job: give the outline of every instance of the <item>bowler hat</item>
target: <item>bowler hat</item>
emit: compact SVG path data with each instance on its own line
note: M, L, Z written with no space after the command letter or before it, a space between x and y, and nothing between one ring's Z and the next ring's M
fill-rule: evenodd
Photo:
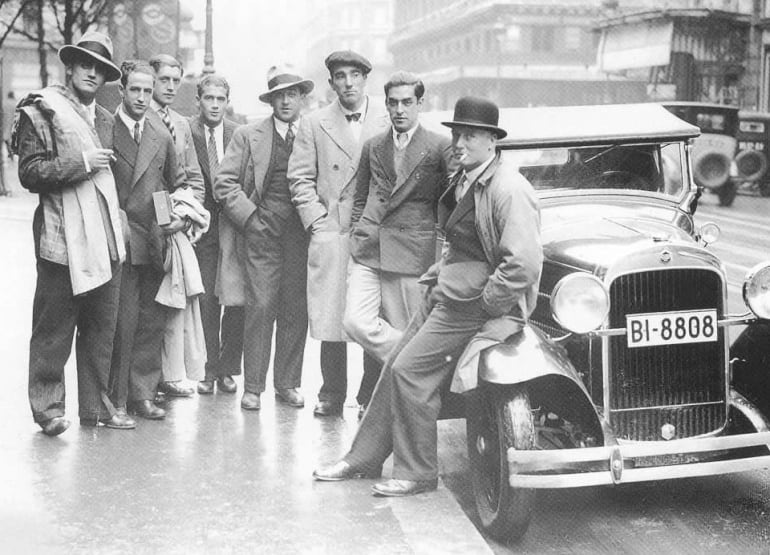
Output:
M105 70L105 77L106 81L115 81L121 78L121 70L112 62L113 48L111 40L108 36L102 33L94 31L88 31L82 35L75 45L64 45L59 49L58 54L61 61L66 65L70 64L76 59L84 55L94 60L102 65Z
M278 91L293 87L299 88L304 94L308 94L314 89L314 85L313 81L305 79L298 75L293 66L286 64L281 64L276 66L272 66L268 71L267 78L268 91L259 96L259 100L269 104L272 94Z
M325 60L325 64L328 70L332 72L334 67L338 65L350 65L358 67L362 70L364 74L368 74L372 70L372 66L368 59L354 51L347 50L343 51L336 51L329 54Z
M442 124L450 128L460 126L478 128L488 130L496 134L498 139L502 139L507 135L506 131L498 127L499 117L499 110L496 104L486 99L475 97L462 97L455 103L453 121L449 122L442 122Z

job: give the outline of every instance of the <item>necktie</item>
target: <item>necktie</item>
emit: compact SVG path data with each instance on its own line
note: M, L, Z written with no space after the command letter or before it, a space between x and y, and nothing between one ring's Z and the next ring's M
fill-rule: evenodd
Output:
M133 138L137 144L139 144L141 140L140 125L141 124L137 121L134 126L133 133Z
M215 134L214 128L209 128L209 137L207 146L207 150L209 162L209 168L210 174L212 178L217 175L219 164Z
M455 195L457 203L459 203L468 189L470 184L466 175L464 174L458 183L455 191Z
M398 150L403 150L406 146L408 137L407 133L398 133L397 136L397 146Z
M293 131L293 125L294 124L290 123L288 125L288 129L285 136L285 140L290 150L292 149L294 140L295 139L295 135Z
M175 130L168 113L168 108L157 111L161 119L168 129L172 137L176 142Z
M348 122L357 122L359 121L361 117L361 113L357 112L356 113L346 114L345 116Z

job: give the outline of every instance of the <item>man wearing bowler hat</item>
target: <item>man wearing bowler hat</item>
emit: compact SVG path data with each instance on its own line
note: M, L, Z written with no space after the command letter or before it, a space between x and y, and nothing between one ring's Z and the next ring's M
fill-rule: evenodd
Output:
M369 138L388 129L390 122L384 107L371 101L365 93L367 77L373 67L365 57L353 51L338 51L330 54L324 62L330 74L329 83L338 96L337 101L303 118L289 165L288 173L292 198L304 226L311 233L308 254L308 303L310 336L321 341L321 368L323 382L314 411L317 416L341 415L347 389L347 341L342 322L344 313L349 252L348 240L351 224L352 206L363 143ZM364 359L365 371L371 365L378 369L379 362L366 353Z
M110 428L129 429L136 425L121 407L116 408L110 385L110 361L118 311L121 265L126 256L118 195L111 167L114 117L95 102L95 94L106 81L117 81L122 73L112 61L112 43L107 35L89 31L74 45L66 45L59 50L59 57L66 67L65 86L53 85L29 94L19 105L13 142L19 157L19 179L24 187L40 195L33 222L37 273L37 283L33 304L33 320L29 362L29 397L34 419L46 435L53 436L66 431L64 366L69 356L74 335L76 339L79 414L81 424L92 425L103 423Z
M456 102L453 121L443 123L451 128L453 153L461 169L453 175L446 193L441 198L439 219L445 232L446 242L441 260L420 278L429 288L418 313L389 358L348 454L336 464L314 471L315 479L323 481L337 481L364 476L378 476L385 459L393 452L393 479L372 486L375 496L407 496L437 488L437 419L441 404L439 391L442 384L457 365L453 385L459 379L467 390L475 387L476 359L467 355L519 332L535 305L543 257L539 229L539 208L533 189L512 164L495 152L496 141L507 134L498 125L498 108L493 102L481 98L465 97ZM465 350L461 364L456 364Z
M240 127L234 133L215 180L214 197L220 202L225 226L221 234L220 281L233 283L233 273L242 272L245 305L244 348L244 391L240 406L245 410L259 410L261 405L260 395L265 389L274 329L276 350L273 363L273 382L277 399L290 406L303 407L305 402L299 390L307 330L306 280L307 264L307 233L291 200L286 172L296 135L305 96L315 88L313 82L301 78L290 65L278 65L270 68L267 77L268 90L258 98L272 107L272 116L256 123Z

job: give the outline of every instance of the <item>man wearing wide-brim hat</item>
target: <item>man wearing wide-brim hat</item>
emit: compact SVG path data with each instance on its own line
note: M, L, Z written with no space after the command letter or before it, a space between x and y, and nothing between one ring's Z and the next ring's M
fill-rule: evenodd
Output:
M272 106L272 115L262 121L238 128L234 133L220 166L214 185L214 198L220 202L223 217L220 227L220 261L218 283L228 284L229 304L233 304L233 297L240 294L244 305L244 391L240 406L245 410L258 410L261 406L260 394L266 389L266 377L270 361L273 330L275 326L275 353L273 361L273 385L278 400L292 407L304 407L304 400L299 391L307 329L306 279L307 267L307 233L291 200L287 175L287 168L306 95L314 89L314 82L302 78L291 65L283 64L271 67L267 75L267 89L258 98Z
M118 80L122 74L112 60L112 43L106 35L96 32L86 32L75 45L66 45L59 50L59 57L66 67L66 85L53 85L29 94L19 105L13 142L19 155L19 178L24 187L39 194L40 201L33 223L37 263L37 285L34 298L29 370L29 397L34 419L46 435L59 435L70 425L64 414L64 367L71 350L72 338L76 337L79 415L82 425L103 425L125 430L136 426L122 408L114 406L110 384L110 360L116 324L121 265L125 257L124 235L115 183L111 169L113 116L94 101L97 91L105 82Z
M439 393L441 385L453 371L452 391L463 392L476 388L478 352L520 331L535 306L543 256L540 238L538 205L533 189L513 164L496 152L496 142L507 134L499 125L499 111L495 104L485 99L464 96L456 103L453 120L443 124L451 128L453 153L460 167L440 201L439 221L447 238L441 260L422 276L421 280L429 289L418 314L412 321L401 342L391 353L348 454L334 465L316 470L316 480L335 481L376 474L392 450L394 458L392 479L373 486L373 494L385 496L405 496L436 489L438 477L436 424L441 403Z

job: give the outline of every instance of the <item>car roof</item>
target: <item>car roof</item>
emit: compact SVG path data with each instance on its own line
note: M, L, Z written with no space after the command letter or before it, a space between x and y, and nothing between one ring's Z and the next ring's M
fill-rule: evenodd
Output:
M764 112L758 112L746 110L741 110L739 113L739 118L742 120L747 120L751 119L756 120L761 120L765 121L770 120L770 113Z
M635 143L663 140L679 140L693 138L701 134L698 128L676 117L660 105L655 103L519 108L505 108L500 110L499 126L509 134L497 143L500 147L531 146L574 146L622 142ZM436 129L442 121L451 121L454 115L451 111L423 113L420 120L429 127Z

